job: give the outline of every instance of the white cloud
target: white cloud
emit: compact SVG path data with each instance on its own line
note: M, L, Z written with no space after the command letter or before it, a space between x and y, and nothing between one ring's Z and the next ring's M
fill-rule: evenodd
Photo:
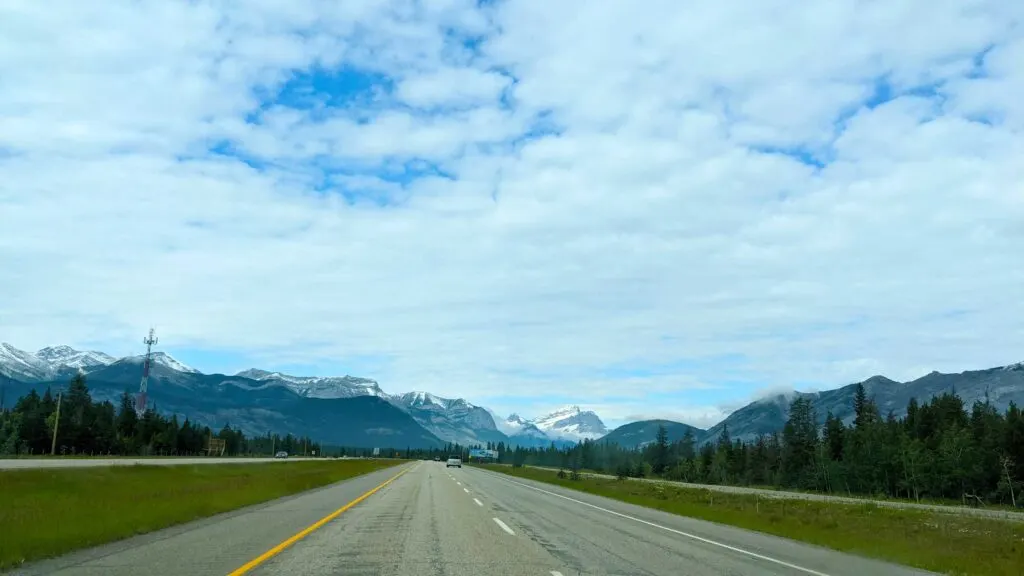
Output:
M623 405L618 403L590 405L588 408L601 416L609 430L613 429L628 423L643 420L658 419L684 423L702 429L708 429L724 419L731 411L719 406L713 406L685 405L677 407L665 407L661 408L643 404Z
M810 7L788 3L539 3L511 0L478 11L473 3L346 3L344 9L315 2L39 4L28 0L0 7L0 336L24 348L83 341L126 352L152 322L169 345L250 350L270 360L324 362L359 355L392 359L377 377L388 391L427 389L444 396L537 398L538 412L547 395L575 396L615 418L658 411L700 421L719 400L644 410L644 391L673 392L695 381L721 385L730 369L766 386L807 381L831 387L879 372L906 377L922 367L957 371L1020 360L1024 311L1024 139L1022 7L1015 2L835 2ZM338 107L290 108L286 99L256 110L298 73L340 68L389 76L396 90ZM653 377L586 377L587 371L624 363L661 365L726 355L743 357L742 365L713 364ZM444 172L405 184L378 176L414 160ZM806 149L828 163L820 170L764 149ZM626 388L639 398L625 413L602 401ZM257 167L206 151L225 140ZM871 109L862 103L884 83L894 99ZM516 377L517 371L572 371L572 379ZM559 133L524 138L539 123ZM483 36L476 53L461 40ZM341 190L362 200L347 204Z
M397 90L399 98L410 105L423 108L431 108L440 106L451 107L462 107L472 105L492 105L509 83L509 79L500 75L467 68L447 67L427 74L413 76L402 81Z

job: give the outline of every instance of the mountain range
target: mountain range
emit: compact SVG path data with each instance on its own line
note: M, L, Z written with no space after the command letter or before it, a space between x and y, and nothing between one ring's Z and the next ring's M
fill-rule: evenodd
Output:
M699 443L715 441L727 427L731 438L747 441L783 429L790 404L797 395L812 397L821 424L829 412L849 424L852 420L856 383L822 392L793 392L761 398L739 409L708 430L666 420L647 420L629 423L609 432L597 414L570 405L531 420L514 413L505 418L462 399L443 398L423 391L387 395L375 380L351 376L333 377L296 376L252 368L233 375L204 374L160 351L152 355L149 397L161 412L186 415L196 422L216 428L229 424L253 435L270 431L310 435L323 442L356 446L435 446L451 443L468 445L504 442L508 446L541 447L570 444L585 439L613 442L633 449L653 442L660 424L666 427L670 442L680 439L689 431ZM116 401L124 391L136 392L141 374L142 355L117 359L102 352L77 350L68 346L54 346L31 353L0 343L0 373L10 379L5 395L12 400L32 389L61 388L74 373L85 372L95 399ZM986 398L1002 411L1011 401L1024 406L1024 362L1001 367L950 374L934 372L904 384L878 375L861 382L883 415L904 416L910 398L924 402L947 391L957 393L967 405Z
M585 438L595 439L608 431L596 414L571 406L530 421L513 414L507 421L463 399L450 399L419 391L393 395L385 393L375 380L351 376L333 377L296 376L253 368L232 375L205 374L160 351L152 353L148 399L162 412L179 414L215 429L228 424L253 435L270 431L309 435L323 442L356 446L373 445L422 447L453 443L471 445L503 442L507 445L541 446L570 444ZM88 376L88 384L94 399L116 401L126 390L134 394L141 378L143 355L117 358L101 352L77 350L68 346L54 346L31 353L0 343L0 373L11 379L8 396L13 399L33 389L60 388L78 371Z
M912 381L901 383L882 376L874 376L862 382L868 397L873 398L883 418L891 412L897 417L904 416L910 399L916 397L921 404L946 392L954 392L969 408L974 402L987 400L1002 412L1013 402L1024 407L1024 362L1005 366L950 374L933 372ZM759 399L730 414L727 418L709 429L704 437L705 442L717 439L726 426L731 438L749 441L761 435L781 430L788 418L788 406L797 395L809 397L813 400L819 424L823 424L829 411L848 425L854 420L854 404L856 383L835 389L818 392L794 392L787 394L777 394Z

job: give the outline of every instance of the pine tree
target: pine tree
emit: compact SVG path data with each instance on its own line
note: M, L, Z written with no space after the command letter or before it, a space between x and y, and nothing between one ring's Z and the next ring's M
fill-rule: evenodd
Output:
M845 438L845 428L841 420L836 418L830 410L827 414L824 429L824 442L827 447L829 459L837 462L843 460L843 449Z
M813 479L815 475L815 455L818 442L816 420L814 413L813 403L809 397L798 396L791 402L789 418L783 429L784 453L784 479L790 485L804 487L810 487L814 484Z
M58 443L65 442L73 453L88 453L93 451L94 446L93 429L91 420L93 404L86 382L86 376L82 373L77 373L71 380L62 400L61 419L58 429Z
M133 399L127 390L125 391L120 398L119 406L115 424L117 437L121 447L122 453L131 454L137 453L139 446L137 439L138 427L138 417L135 411L135 405Z
M854 423L854 427L859 430L864 429L872 420L872 414L870 406L871 402L867 397L866 390L863 383L858 383L855 388L854 405L854 410L855 416Z
M668 433L665 425L659 424L656 434L652 467L653 474L662 475L668 468L670 464L669 459L669 452Z

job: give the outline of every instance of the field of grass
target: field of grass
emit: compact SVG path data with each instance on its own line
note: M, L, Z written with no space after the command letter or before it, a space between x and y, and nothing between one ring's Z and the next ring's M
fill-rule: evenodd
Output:
M941 573L970 576L1019 576L1024 566L1024 525L1019 523L919 511L884 508L873 504L841 504L757 497L753 495L724 493L659 484L600 478L561 479L556 472L530 468L513 468L505 466L484 466L489 469L514 476L536 480L664 511L775 535L863 556L876 558Z
M965 507L963 502L948 499L924 498L917 500L905 498L890 497L882 494L872 495L841 493L825 493L820 491L765 485L750 485L741 487L767 491L782 497L791 494L803 494L826 497L835 497L847 499L888 503L935 506L961 509ZM1009 504L989 503L984 506L974 510L1000 511L1011 513L1023 514L1020 507L1014 507ZM655 478L646 479L630 478L630 480L639 481L669 483L675 483L687 488L702 488L704 487L677 481ZM581 469L581 473L591 475L613 477L607 472L586 469ZM529 466L536 469L558 471L556 467ZM730 486L715 487L721 489L715 491L728 492Z
M0 471L0 570L27 562L113 541L327 485L342 480L399 464L401 460L326 460L279 463L274 465L248 464L162 466L137 466Z

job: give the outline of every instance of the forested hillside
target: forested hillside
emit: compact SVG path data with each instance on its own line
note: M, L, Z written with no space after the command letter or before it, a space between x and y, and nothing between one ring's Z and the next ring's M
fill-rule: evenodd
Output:
M152 406L139 417L134 408L134 399L126 390L117 406L108 401L93 402L84 375L76 375L70 382L60 402L60 420L56 418L57 400L48 388L41 397L34 389L19 399L13 409L0 411L0 455L30 455L49 454L53 446L56 454L69 455L107 454L122 455L202 455L210 437L225 440L225 455L270 454L272 450L284 450L292 454L319 451L321 446L310 438L271 435L250 437L228 425L215 432L208 427L195 425L186 417L181 422L176 414L165 418ZM53 439L55 422L57 430L55 445Z
M586 441L570 449L519 449L502 455L502 462L594 470L626 476L657 477L698 483L763 486L837 493L917 499L928 498L1022 505L1021 491L1024 487L1024 415L1014 403L1001 413L988 402L979 401L968 407L953 393L943 394L922 405L912 398L905 417L883 416L861 386L855 393L855 419L849 426L827 413L824 427L818 427L813 398L799 397L791 403L788 421L781 432L762 436L751 442L732 440L726 427L716 441L701 447L691 433L678 442L668 442L667 430L661 429L657 441L639 450L628 450L614 444Z

